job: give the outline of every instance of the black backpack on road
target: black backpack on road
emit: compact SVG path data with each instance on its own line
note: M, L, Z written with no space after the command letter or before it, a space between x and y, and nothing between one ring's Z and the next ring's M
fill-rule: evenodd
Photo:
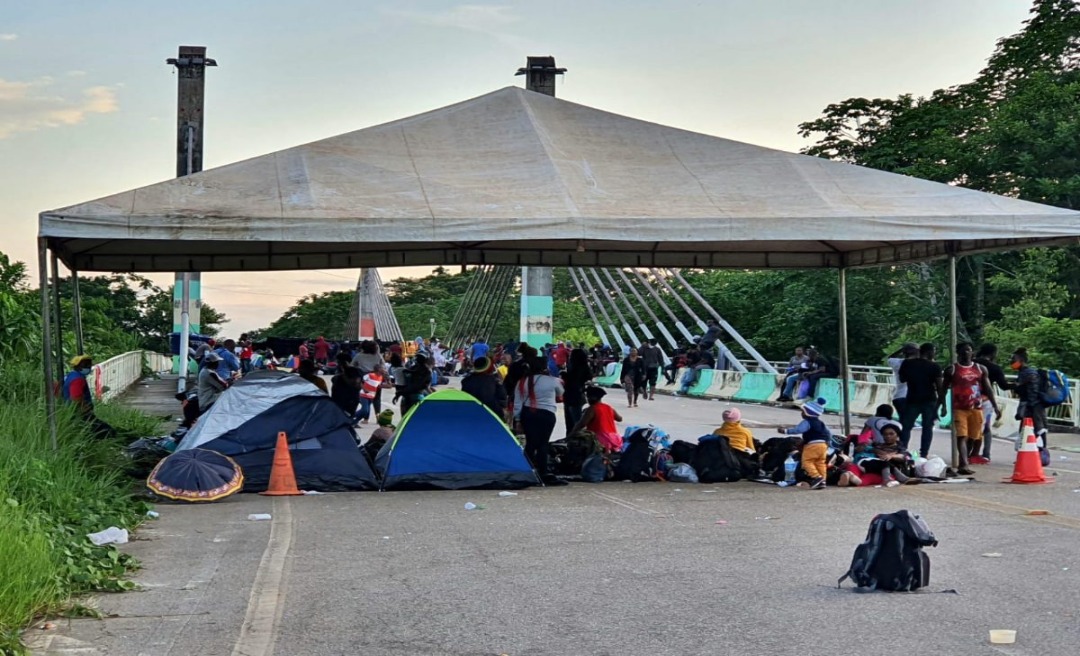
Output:
M925 522L917 515L904 509L894 513L877 515L871 522L866 539L863 543L857 546L849 570L838 581L838 588L845 579L851 578L858 587L858 591L913 591L929 585L930 569L929 558L922 548L937 545L937 541Z

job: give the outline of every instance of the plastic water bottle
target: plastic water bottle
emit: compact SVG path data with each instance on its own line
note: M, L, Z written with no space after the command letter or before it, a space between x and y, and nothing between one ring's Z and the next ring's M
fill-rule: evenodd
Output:
M796 466L798 465L790 454L784 463L784 481L790 485L795 482Z

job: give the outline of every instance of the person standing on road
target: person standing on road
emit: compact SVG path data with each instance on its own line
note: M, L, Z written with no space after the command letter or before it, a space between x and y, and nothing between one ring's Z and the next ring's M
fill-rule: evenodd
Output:
M564 391L562 381L549 375L546 360L543 356L535 355L529 365L529 375L518 381L514 395L514 419L520 421L525 437L525 453L545 485L554 486L567 484L548 472L548 447L556 422L556 406Z
M942 368L935 362L936 350L932 343L923 343L919 349L919 357L905 360L900 367L898 374L899 381L908 385L905 407L901 417L902 430L901 441L904 449L908 449L911 437L911 433L917 419L921 420L922 430L919 454L924 458L928 457L933 438L933 430L938 404L938 395L941 386Z
M975 362L986 368L990 382L999 389L1005 392L1016 388L1005 377L1004 370L996 362L998 349L995 344L988 343L981 345L975 357ZM989 464L991 456L992 430L994 422L993 406L990 402L988 397L984 394L982 408L984 419L983 429L982 450L981 455L973 452L968 460L973 464Z
M962 343L957 346L956 361L945 369L940 385L939 394L940 416L944 417L948 410L946 406L947 392L951 390L952 412L952 422L955 429L959 459L958 474L969 475L974 473L969 466L969 454L970 442L980 440L982 436L983 426L982 399L984 395L988 397L999 419L1001 415L986 369L973 361L973 348L971 344Z
M643 342L639 350L640 355L645 369L645 384L646 398L653 401L657 384L660 368L663 358L661 349L658 347L656 339L651 339Z
M825 411L826 398L819 397L814 401L807 402L802 407L801 412L804 419L797 425L789 429L779 428L778 433L789 435L801 435L803 443L801 462L802 469L809 479L811 490L824 489L826 485L828 446L831 440L831 432L820 418Z
M1042 378L1038 370L1029 365L1027 349L1022 347L1013 352L1010 365L1017 375L1017 382L1014 387L1020 402L1017 410L1016 419L1020 420L1032 418L1035 434L1043 438L1043 447L1048 448L1046 443L1047 421L1046 407L1042 399Z
M565 391L563 400L564 420L567 431L566 435L571 436L573 427L579 423L583 414L586 399L585 392L586 387L593 377L586 352L580 348L575 348L570 353L568 359L568 367L561 375Z
M919 355L919 346L912 342L906 343L888 358L887 362L893 373L893 380L894 390L891 404L896 411L898 415L902 415L906 405L908 388L907 383L900 380L899 375L899 370L905 360L917 358Z
M645 386L646 377L644 363L636 348L631 348L626 358L623 362L621 370L621 381L627 394L628 406L632 408L637 407L637 401Z

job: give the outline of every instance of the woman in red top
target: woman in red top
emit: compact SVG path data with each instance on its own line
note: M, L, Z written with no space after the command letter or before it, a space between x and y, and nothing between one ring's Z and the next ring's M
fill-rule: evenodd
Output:
M606 452L617 452L622 450L622 438L615 423L624 420L615 409L601 400L607 393L601 388L592 386L585 389L585 395L589 405L580 419L570 432L572 434L584 429L590 431L595 435Z

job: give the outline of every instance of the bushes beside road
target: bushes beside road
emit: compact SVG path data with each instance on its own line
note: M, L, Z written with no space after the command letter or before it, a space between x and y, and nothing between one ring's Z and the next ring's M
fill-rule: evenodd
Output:
M52 451L42 392L39 368L8 363L0 371L0 654L21 653L17 633L42 614L88 612L70 604L74 595L94 591L121 591L134 586L123 577L138 564L111 546L95 547L85 535L112 526L135 528L148 508L134 497L132 482L123 475L124 461L120 451L126 436L113 441L98 441L86 434L82 424L67 408L60 408L58 450ZM152 434L156 422L143 415L120 408L102 407L100 415L126 434Z

